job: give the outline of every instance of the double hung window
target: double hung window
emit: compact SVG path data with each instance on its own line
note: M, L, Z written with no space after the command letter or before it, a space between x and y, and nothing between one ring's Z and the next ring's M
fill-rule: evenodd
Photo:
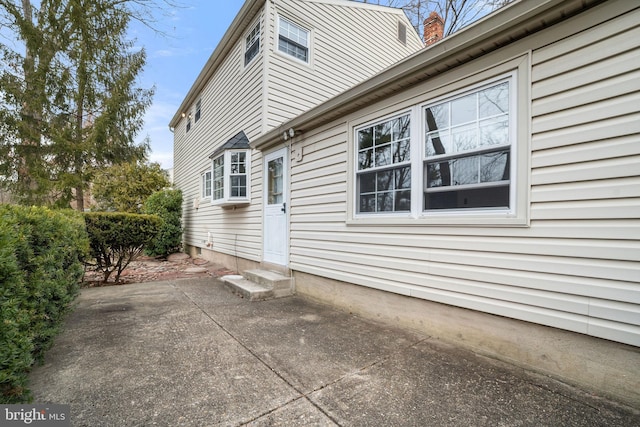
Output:
M459 223L475 218L514 218L506 223L521 224L524 213L515 213L517 203L520 207L524 196L516 193L517 164L524 170L522 159L516 157L516 84L515 71L503 76L424 103L411 106L410 110L370 122L354 128L354 172L355 178L353 211L356 218L373 218L381 215L446 222L448 218L457 218L453 221Z
M497 208L510 208L510 153L511 149L510 134L509 81L502 82L427 106L424 110L425 134L424 155L424 210L449 209Z
M199 99L196 104L195 111L195 123L196 121L197 123L201 116L201 99Z
M260 50L260 25L259 21L256 25L246 37L245 42L245 56L244 65L247 66L258 54Z
M384 120L357 130L358 157L357 164L358 212L394 212L409 211L411 207L411 199L410 114Z
M210 170L205 172L202 175L202 190L201 197L203 198L207 198L211 197L212 193L212 173Z
M221 156L213 160L213 200L219 200L224 198L224 155Z
M309 63L309 31L281 17L279 19L279 28L278 47L279 51L305 62Z

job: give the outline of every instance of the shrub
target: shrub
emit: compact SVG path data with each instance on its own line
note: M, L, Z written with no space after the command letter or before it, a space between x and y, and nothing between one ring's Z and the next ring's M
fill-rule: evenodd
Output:
M105 284L109 279L110 275L115 271L116 273L115 282L119 282L122 271L141 254L144 249L156 236L162 224L162 219L156 215L148 215L125 213L90 212L84 215L90 242L90 252L96 263L96 268L103 273Z
M19 403L28 400L27 375L34 361L42 360L45 351L52 343L52 339L58 331L64 316L70 309L79 289L79 283L83 274L83 261L88 253L88 240L81 216L73 211L53 211L43 208L0 205L0 326L0 403Z
M182 192L179 190L163 190L152 194L145 202L144 209L144 214L154 214L160 216L163 220L163 224L156 238L151 241L146 250L149 255L156 256L165 256L180 250L182 238L182 228L181 224L182 210Z

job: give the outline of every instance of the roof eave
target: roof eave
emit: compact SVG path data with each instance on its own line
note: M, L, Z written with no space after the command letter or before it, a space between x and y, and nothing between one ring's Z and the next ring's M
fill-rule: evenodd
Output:
M567 10L572 10L574 14L605 0L572 0L568 1L546 0L533 2L520 0L493 13L460 31L421 51L416 53L372 78L363 82L255 139L251 144L253 149L265 150L281 142L281 136L284 129L293 128L298 132L330 122L355 110L364 104L370 104L385 96L391 90L398 91L451 69L455 66L468 62L567 18ZM448 66L442 64L456 64Z
M266 0L246 0L222 38L209 58L188 92L180 106L169 123L169 127L175 127L182 117L182 113L186 113L197 97L202 91L207 82L224 60L229 52L245 30L245 26L249 24L248 20L251 20L260 9Z

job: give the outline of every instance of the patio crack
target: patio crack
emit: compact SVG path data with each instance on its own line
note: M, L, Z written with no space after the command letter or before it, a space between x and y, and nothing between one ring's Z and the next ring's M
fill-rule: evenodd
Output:
M172 286L177 290L183 294L192 304L231 338L263 365L272 372L293 390L298 393L298 397L294 398L255 417L239 425L245 425L257 420L301 399L305 399L310 404L318 410L337 426L343 427L334 417L323 408L317 404L308 397L309 393L305 393L289 381L279 372L266 361L257 353L250 348L230 331L226 328L212 316L189 295L184 291L173 284ZM319 388L320 389L326 387L326 385ZM311 393L318 391L314 390Z

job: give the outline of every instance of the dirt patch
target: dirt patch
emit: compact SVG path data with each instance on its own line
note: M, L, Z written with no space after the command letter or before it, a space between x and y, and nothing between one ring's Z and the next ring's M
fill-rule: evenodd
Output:
M103 276L101 272L93 270L91 267L88 267L82 282L82 287L92 287L120 285L187 278L195 278L210 277L214 278L237 273L222 266L200 258L192 258L185 254L174 254L166 258L156 258L143 256L134 261L122 272L119 283L115 283L112 277L108 283L102 283Z

